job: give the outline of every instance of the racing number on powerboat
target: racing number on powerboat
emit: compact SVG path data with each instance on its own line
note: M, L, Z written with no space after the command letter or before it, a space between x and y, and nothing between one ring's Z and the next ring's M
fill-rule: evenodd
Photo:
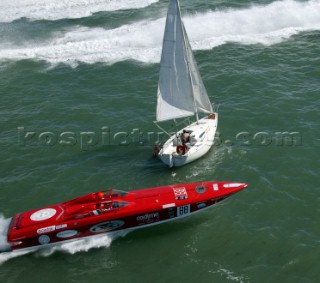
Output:
M177 208L177 217L189 215L187 214L190 214L190 204L186 205L178 207Z

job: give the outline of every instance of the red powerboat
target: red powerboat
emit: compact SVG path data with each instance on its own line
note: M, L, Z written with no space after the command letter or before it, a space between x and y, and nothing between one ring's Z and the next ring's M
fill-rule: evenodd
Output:
M164 186L127 192L113 189L88 194L63 203L16 214L11 220L7 233L8 251L27 249L36 249L54 244L100 234L122 231L128 231L181 218L203 210L219 202L246 187L248 184L225 182L197 182Z

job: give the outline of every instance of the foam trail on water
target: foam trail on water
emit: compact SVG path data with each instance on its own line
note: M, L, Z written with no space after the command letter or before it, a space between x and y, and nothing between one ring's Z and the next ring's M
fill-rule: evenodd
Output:
M17 257L30 253L30 251L20 251L16 252L12 252L3 254L0 254L0 265L9 260L13 258Z
M159 62L162 44L162 39L164 30L165 18L142 21L112 29L76 27L63 34L57 34L51 40L44 42L24 42L24 46L18 46L8 42L0 43L0 60L19 60L23 59L44 60L53 64L64 63L75 67L78 62L93 63L100 62L113 63L126 60L135 60L148 63ZM307 2L297 2L292 0L276 1L266 6L254 6L244 9L232 9L202 13L184 16L184 20L193 50L200 50L211 49L227 42L237 42L243 44L258 44L271 45L282 41L299 32L314 30L320 30L320 0L311 0Z
M34 252L40 256L49 256L55 252L60 251L65 252L70 254L74 254L78 252L86 252L93 248L109 247L114 239L125 236L129 232L123 231L113 232L106 234L98 235L90 237L82 238L74 241L63 243L57 244L51 247L38 250L30 251L16 251L5 253L0 253L0 265L10 259ZM11 219L6 219L0 214L0 250L6 250L9 246L7 240L7 233L9 224Z
M74 254L78 252L86 252L91 249L94 248L99 248L104 247L108 248L111 244L114 239L123 236L127 235L126 234L125 232L117 232L115 233L111 233L93 236L80 239L70 242L58 244L50 248L43 250L42 250L38 253L43 256L49 256L53 253L57 251L62 251L70 254Z
M51 248L43 250L42 250L38 253L43 256L49 256L55 252L57 251L61 251L66 252L72 254L79 252L87 251L93 248L108 247L111 245L112 239L111 237L107 235L103 235L103 236L96 237L92 237L80 239L72 242L60 244Z
M210 48L226 42L238 42L244 44L253 44L260 43L266 45L270 45L278 43L289 37L302 31L315 30L320 30L320 0L311 0L307 2L300 2L288 0L277 1L265 6L260 6L254 5L249 8L238 10L232 9L225 11L208 12L204 14L187 18L185 21L186 27L190 26L190 33L193 38L195 48L202 49ZM197 19L199 25L195 26L194 18Z
M87 17L99 11L112 11L128 9L136 9L143 8L156 2L159 0L49 0L51 1L43 0L0 0L0 22L10 22L24 17L33 20L55 20L67 18L78 18Z
M159 20L146 22L140 22L129 25L125 25L115 29L110 30L106 30L102 28L96 28L78 27L73 30L68 32L61 37L52 39L50 43L30 43L23 47L3 45L2 47L0 42L0 60L5 59L20 60L25 59L44 60L53 64L64 63L77 66L77 62L93 63L98 62L114 63L120 61L128 60L132 59L144 62L155 62L159 60L160 54L160 49L165 20L164 18Z
M9 245L7 241L7 235L9 224L12 218L6 219L2 216L4 215L0 215L0 250L4 251L9 249L10 246ZM29 252L18 252L14 254L12 253L0 253L0 265L6 261L12 258L28 253Z
M8 253L0 254L0 265L9 260L13 258L21 256L32 252L28 251L18 251L16 252L12 252Z
M0 215L0 250L5 250L9 248L10 247L7 241L7 234L9 226L9 224L11 220L11 218L6 219L2 216L4 215Z

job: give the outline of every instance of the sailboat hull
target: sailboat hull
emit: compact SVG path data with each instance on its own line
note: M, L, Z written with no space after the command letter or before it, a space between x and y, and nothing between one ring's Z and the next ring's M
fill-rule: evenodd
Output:
M179 167L198 159L204 155L209 151L213 144L218 122L218 113L213 113L208 116L201 119L197 122L193 123L177 132L177 133L169 138L165 143L159 153L159 156L163 163L164 163L170 167ZM183 130L190 132L190 141L187 145L186 152L179 150L179 146L181 146L181 142L180 137Z

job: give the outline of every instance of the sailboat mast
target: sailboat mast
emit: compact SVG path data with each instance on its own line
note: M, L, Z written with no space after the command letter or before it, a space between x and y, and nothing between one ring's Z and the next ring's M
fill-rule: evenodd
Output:
M191 76L190 62L189 61L188 57L187 55L186 59L188 70L188 77L190 82L192 86L192 94L194 102L194 110L196 118L197 124L199 119L198 111L194 94L194 89ZM186 40L188 40L187 37L184 25L182 21L182 19L180 9L180 5L178 1L179 0L174 0L177 2L178 8L179 17L182 31L183 31L183 41L185 49L186 51L187 49L187 45Z

